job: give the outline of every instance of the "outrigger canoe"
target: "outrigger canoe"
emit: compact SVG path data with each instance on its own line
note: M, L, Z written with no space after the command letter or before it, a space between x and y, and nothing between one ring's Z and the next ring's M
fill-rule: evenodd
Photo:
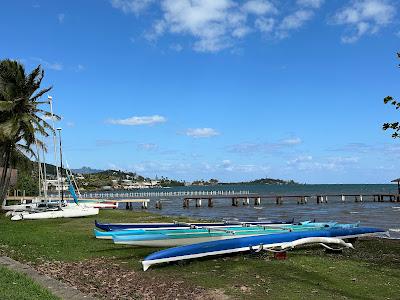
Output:
M160 231L145 233L134 235L114 235L113 240L115 244L126 244L135 246L156 247L172 247L204 242L239 238L245 236L252 236L279 233L318 230L333 228L346 228L357 227L359 224L338 224L336 223L331 225L327 224L323 224L318 226L312 226L308 224L304 225L286 225L281 227L271 226L234 227L222 228L204 228L184 230L178 230Z
M293 219L286 221L274 221L276 220L268 221L256 221L246 222L230 221L211 223L212 222L194 223L175 222L171 223L102 223L95 221L95 226L100 229L106 231L115 231L129 229L147 229L145 230L154 229L174 229L189 228L199 226L216 226L243 225L247 224L250 225L273 224L291 224L295 221Z
M293 243L292 246L297 241L301 241L305 239L309 241L330 240L333 238L345 239L350 238L357 238L363 236L369 236L384 232L382 229L367 227L357 227L353 228L336 228L321 230L304 231L283 233L246 237L217 241L206 242L166 249L154 253L148 256L142 261L143 269L145 272L151 265L164 263L198 258L210 256L220 255L243 252L254 251L281 249L288 247L288 243Z
M114 237L127 236L134 236L150 234L161 234L160 239L166 238L165 234L183 234L206 233L210 231L214 228L221 228L225 230L261 230L267 228L273 228L289 230L292 228L297 228L306 229L309 227L314 229L334 227L335 226L339 226L343 228L348 227L353 227L358 226L358 223L354 224L338 224L337 222L317 223L309 221L305 221L297 224L290 224L286 223L282 224L276 223L263 223L259 222L245 223L239 223L239 225L228 225L222 226L218 223L204 223L190 224L192 227L156 228L147 228L129 229L114 231L101 231L97 229L94 229L94 234L97 239L113 239ZM123 243L121 239L118 243ZM214 229L213 231L218 231L218 229ZM130 240L127 237L125 241Z
M215 226L216 223L204 223L204 225L200 226L187 227L167 228L147 228L129 229L114 231L101 231L95 228L93 231L96 238L99 239L112 239L117 236L130 236L147 235L166 234L170 233L179 234L191 234L204 232L208 232L212 230L216 231L220 229L225 231L228 230L250 230L256 230L262 228L260 227L273 226L274 229L277 224L247 225L221 225ZM288 226L291 224L285 224L284 226Z

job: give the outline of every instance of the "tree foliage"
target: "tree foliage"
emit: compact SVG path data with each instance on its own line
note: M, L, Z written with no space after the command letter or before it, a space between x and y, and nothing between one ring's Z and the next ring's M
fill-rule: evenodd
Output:
M19 153L33 157L35 156L34 146L45 149L45 144L41 141L41 137L47 137L53 130L51 126L46 122L46 117L51 117L52 114L41 108L41 105L49 103L40 101L40 98L46 93L51 90L51 87L42 89L40 87L44 76L44 72L39 64L31 73L26 73L24 67L20 62L7 59L0 61L0 160L3 166L3 171L0 178L0 200L2 200L8 189L9 181L8 170L14 166Z
M391 130L393 131L392 136L394 138L400 138L400 122L396 121L398 122L388 122L383 124L383 130ZM387 104L392 105L394 106L396 110L400 109L400 102L396 100L391 96L388 96L384 98L384 103ZM400 59L400 53L397 53L398 58Z

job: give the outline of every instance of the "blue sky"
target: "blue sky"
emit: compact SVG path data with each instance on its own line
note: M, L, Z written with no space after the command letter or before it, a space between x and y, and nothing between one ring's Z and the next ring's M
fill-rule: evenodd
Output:
M400 176L400 141L393 141L381 128L382 122L399 120L400 114L382 103L386 95L399 96L400 72L395 52L400 51L399 1L392 0L327 1L317 0L293 0L289 1L259 0L238 1L230 0L166 0L18 1L2 2L0 13L2 42L0 46L0 57L22 60L28 70L41 63L46 72L43 86L53 85L54 108L62 117L64 152L71 167L115 168L133 171L149 176L166 176L187 180L216 178L227 181L254 179L266 176L310 183L385 183Z

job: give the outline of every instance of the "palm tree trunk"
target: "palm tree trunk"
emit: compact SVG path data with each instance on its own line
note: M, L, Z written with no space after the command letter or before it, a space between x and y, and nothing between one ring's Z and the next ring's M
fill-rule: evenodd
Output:
M6 195L5 194L8 189L9 180L7 180L7 174L9 169L9 165L11 152L11 147L8 145L5 149L5 158L2 173L0 181L0 202L4 202L3 201ZM10 176L8 177L11 177L11 173Z

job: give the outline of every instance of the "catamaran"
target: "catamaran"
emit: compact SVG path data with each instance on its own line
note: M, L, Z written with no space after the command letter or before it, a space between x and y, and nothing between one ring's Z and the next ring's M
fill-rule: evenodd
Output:
M57 163L56 137L55 133L54 116L52 106L52 98L48 97L51 112L52 126L54 132L53 136L54 152L56 168L57 180L61 187L61 198L56 202L49 200L47 192L47 181L45 157L43 149L43 160L44 166L42 175L42 166L39 155L39 147L38 143L36 144L37 148L38 169L39 177L39 196L35 203L26 208L22 211L14 211L12 214L11 220L15 221L20 220L48 219L53 218L63 218L80 217L97 215L100 209L79 204L73 183L74 179L71 179L72 173L69 173L66 169L66 174L69 186L68 186L70 194L73 197L74 203L69 203L64 200L64 192L62 179L62 171L60 175ZM61 134L60 135L59 141L60 145L60 170L63 170ZM59 134L62 128L57 128ZM37 200L42 197L42 202ZM19 207L14 207L15 209L19 209ZM43 191L43 199L42 196L42 189Z

